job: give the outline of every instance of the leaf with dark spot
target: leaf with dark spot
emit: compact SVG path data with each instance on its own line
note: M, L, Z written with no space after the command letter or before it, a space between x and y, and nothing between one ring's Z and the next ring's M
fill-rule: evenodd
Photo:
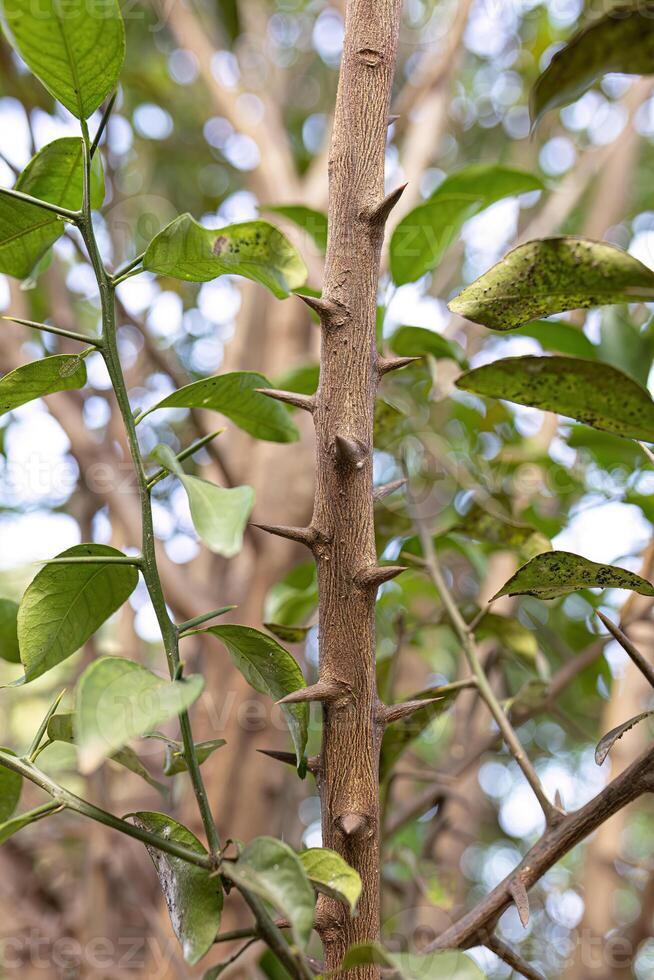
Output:
M563 551L552 551L538 555L518 570L495 595L493 600L505 595L528 595L543 599L552 599L579 590L593 588L609 588L626 589L648 596L654 596L654 586L642 577L618 566L597 563L576 554Z

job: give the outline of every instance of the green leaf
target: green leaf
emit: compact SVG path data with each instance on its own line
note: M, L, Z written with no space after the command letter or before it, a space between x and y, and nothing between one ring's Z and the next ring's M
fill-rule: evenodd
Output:
M468 366L464 350L459 344L444 337L434 331L422 327L402 326L389 338L389 345L394 354L401 356L418 357L429 355L437 359L453 359L462 367Z
M530 97L530 111L534 126L547 111L575 101L597 80L607 73L637 74L650 75L654 72L654 23L647 5L633 3L614 7L604 15L578 31L566 45L554 55L549 65L537 80Z
M50 247L65 232L64 222L51 212L32 204L0 194L0 272L22 279L29 276ZM83 197L83 164L82 139L75 137L65 137L48 144L35 155L17 180L15 189L38 199L72 210L80 210ZM101 155L96 153L93 161L91 187L91 202L96 209L102 205L105 191Z
M554 320L537 320L515 329L515 335L529 337L535 339L545 351L590 359L597 359L599 353L596 346L586 337L581 328L567 322Z
M473 370L461 376L455 383L460 389L487 397L499 398L573 418L600 430L624 437L649 442L654 441L654 403L648 391L631 378L609 365L594 361L556 356L546 357L524 356L500 360Z
M483 980L485 975L477 964L463 952L453 951L436 952L431 954L391 953L376 943L354 945L348 949L341 968L346 969L369 964L374 964L394 970L394 976L400 980L426 980L433 977L442 977L451 980Z
M281 624L265 622L264 627L284 642L293 643L300 643L304 641L311 627L294 627Z
M629 316L627 307L622 306L606 309L602 318L597 355L599 359L624 372L646 388L652 364L653 347L649 327L642 331Z
M11 818L18 804L22 789L23 779L21 775L5 767L0 765L0 821L4 822ZM3 748L0 750L11 755L16 755L11 749Z
M596 765L601 766L607 757L614 744L629 730L642 721L654 715L654 710L641 713L616 727L602 737L596 747L595 754Z
M125 56L125 36L118 0L40 0L37 6L30 0L2 0L3 26L9 41L47 90L72 113L82 120L88 118L116 86Z
M275 380L274 387L278 389L310 395L314 394L318 388L319 380L320 368L317 363L308 363L292 369L279 377Z
M242 429L259 439L276 442L293 442L299 440L299 432L285 406L260 393L255 389L272 387L267 378L256 372L233 372L227 374L206 378L188 385L174 392L143 414L142 418L154 411L163 408L199 408L216 411L226 416Z
M147 249L143 263L146 270L186 281L206 282L225 274L244 276L265 286L278 298L286 298L292 290L302 287L307 277L307 269L299 253L279 230L265 221L253 221L216 229L205 228L193 219L189 213L177 218L154 238Z
M640 300L654 301L654 272L624 251L608 244L579 238L563 237L532 241L517 247L448 304L452 312L499 331L511 330L535 318L565 311Z
M37 574L28 587L20 603L18 615L18 635L21 659L25 669L25 681L33 680L74 654L130 596L138 582L138 571L130 565L81 563L66 565L47 565ZM119 557L122 553L108 546L95 544L81 544L65 551L56 557Z
M80 770L85 774L94 771L107 756L111 756L134 738L141 736L163 722L187 710L200 695L204 684L201 675L192 675L182 680L171 682L163 679L133 661L118 657L103 657L89 665L78 682L74 725L76 746L78 746Z
M287 205L275 206L265 205L262 209L269 212L279 214L295 224L310 235L322 255L326 253L328 233L328 220L326 214L302 205Z
M164 766L163 771L166 776L172 776L184 772L188 769L183 750L183 743L170 741L166 747ZM225 739L215 739L204 742L195 743L195 750L198 762L201 765L217 750L226 744Z
M61 804L51 801L23 814L16 816L0 825L0 845L5 843L11 836L33 823L50 815L62 808Z
M293 657L272 637L250 627L234 625L210 627L207 631L219 639L225 646L233 662L248 682L257 692L270 696L276 701L288 694L306 686L302 671ZM292 736L299 766L307 744L309 712L307 704L281 705Z
M486 613L475 628L475 636L480 641L490 637L495 638L512 653L531 664L537 661L539 650L537 638L533 630L529 629L515 618L490 613Z
M185 961L192 965L197 964L211 948L219 929L223 904L223 894L219 876L155 848L146 845L156 871L168 909L173 929L181 945ZM137 827L181 844L201 854L208 853L200 841L185 827L165 814L151 811L141 811L127 815Z
M428 200L411 211L401 220L392 235L390 246L390 263L393 280L398 286L415 281L435 267L447 249L457 237L464 222L502 198L544 189L541 180L533 175L497 165L480 164L468 167L446 178Z
M628 589L647 596L654 596L654 586L642 577L620 567L597 563L575 554L563 551L553 551L538 555L518 570L494 596L493 600L505 595L530 595L542 599L551 599L579 590L591 588L607 588Z
M154 788L161 792L166 792L166 787L154 779L133 750L126 746L109 756L111 761L127 769L140 777ZM47 734L49 739L54 742L64 742L70 744L75 744L74 731L74 712L62 712L51 717L47 726Z
M246 486L225 489L197 477L187 475L168 446L159 445L152 454L166 468L178 478L184 487L188 497L193 524L199 536L211 551L229 559L240 552L242 546L244 531L254 504L255 491L250 487Z
M225 861L222 866L223 874L233 882L258 896L271 905L288 920L294 940L302 948L306 948L312 931L315 903L314 893L301 861L296 853L283 842L270 837L258 837L246 845L236 862Z
M474 504L460 522L450 529L450 533L459 533L477 540L483 541L504 549L516 549L523 557L528 559L543 551L552 550L551 542L533 526L515 521L504 515L492 513L478 504Z
M359 873L343 860L337 852L326 848L311 848L300 853L299 858L309 879L317 890L348 905L353 915L362 890L362 883Z
M9 599L0 598L0 658L11 663L20 663L20 656L17 631L17 624L18 604Z
M24 365L5 375L0 381L0 416L29 402L55 392L83 387L87 379L86 367L83 359L77 355L54 355Z

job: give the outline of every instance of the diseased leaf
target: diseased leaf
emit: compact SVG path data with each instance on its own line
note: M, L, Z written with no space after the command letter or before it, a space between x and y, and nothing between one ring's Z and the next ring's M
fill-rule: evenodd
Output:
M199 408L216 411L226 416L242 429L259 439L276 442L293 442L299 440L299 432L285 406L260 393L255 389L272 387L267 378L256 372L233 372L194 382L172 393L143 414L142 418L154 411L163 408Z
M343 961L343 968L352 968L363 965L374 964L394 971L394 977L398 980L426 980L433 977L451 978L451 980L483 980L485 975L477 964L463 952L453 951L446 951L427 954L401 953L391 953L378 944L357 944L349 948Z
M270 696L276 701L288 694L305 686L303 674L294 658L272 637L250 627L236 625L213 626L205 630L219 639L225 646L233 662L248 682L257 692ZM307 744L309 712L307 704L281 705L294 743L298 765L300 765Z
M514 249L449 303L452 312L499 331L511 330L536 318L565 311L618 303L654 300L654 272L626 252L609 244L571 237L559 237L528 242Z
M651 75L654 71L654 24L649 7L645 3L617 4L603 16L579 30L566 45L554 55L549 65L537 80L530 97L530 112L534 126L547 111L573 102L604 74L611 73Z
M138 572L133 566L118 564L84 564L46 565L30 583L20 603L18 615L18 635L21 659L25 670L25 681L31 681L75 653L130 596L138 583ZM122 553L106 545L82 544L66 550L56 557L118 557Z
M22 789L23 779L21 775L6 767L0 765L0 822L4 822L10 819L14 813L19 801ZM1 751L11 755L15 754L11 749L3 748Z
M167 853L146 845L156 871L168 909L173 929L181 945L185 961L192 965L197 964L211 948L219 929L223 904L223 892L219 876ZM127 816L138 827L184 845L188 848L201 854L208 853L200 841L185 827L165 814L151 811L139 811Z
M189 213L177 218L154 238L147 249L143 263L144 270L191 282L206 282L225 274L238 275L254 280L267 288L278 298L286 298L292 290L302 287L307 277L307 269L299 253L279 230L265 221L253 221L216 229L205 228L193 219Z
M244 531L254 504L254 490L248 486L224 489L199 478L185 474L179 462L168 446L160 445L151 454L166 468L179 479L187 493L193 524L199 536L211 551L228 558L233 557L241 550Z
M5 375L0 381L0 415L5 414L31 401L59 391L81 388L86 384L87 376L86 367L83 359L76 355L54 355L24 365Z
M107 756L112 756L132 739L141 736L163 722L187 710L202 692L204 681L200 675L192 675L182 680L171 682L163 679L133 661L118 657L103 657L90 664L78 682L74 722L75 742L78 748L80 770L84 773L93 772Z
M353 915L362 890L361 878L358 872L347 864L337 852L326 848L310 848L300 853L299 857L309 879L316 889L348 905Z
M17 630L17 624L18 604L9 599L0 598L0 658L10 663L20 663L20 657Z
M393 280L398 286L417 280L436 266L447 249L457 237L466 220L503 198L543 189L543 183L534 175L496 165L479 164L468 167L446 178L427 201L415 208L401 220L392 235L390 246L390 263Z
M390 349L398 356L417 357L429 355L437 359L453 359L462 367L468 366L464 350L459 344L429 329L411 326L401 326L392 335L389 340Z
M324 255L327 247L328 225L327 215L323 212L318 211L302 205L283 205L273 206L267 205L262 210L281 215L291 221L312 237L320 253Z
M283 842L270 837L258 837L246 845L236 862L224 861L222 867L224 875L236 884L252 892L269 903L289 921L294 940L303 950L307 946L312 930L315 905L314 893L301 861L297 854Z
M29 0L1 0L3 26L8 39L46 89L72 113L82 120L88 118L116 86L125 55L125 36L118 0L39 0L38 6Z
M636 716L621 724L604 735L597 745L595 752L595 760L597 765L601 766L607 757L614 744L629 730L642 721L654 715L654 711L646 711Z
M64 232L66 224L53 213L35 205L0 194L0 272L22 279L29 276L50 247ZM46 145L35 155L16 181L15 189L38 199L72 210L80 210L83 197L83 170L82 139L75 137L65 137ZM93 160L91 186L91 204L96 208L101 206L104 198L104 178L100 153Z
M143 779L154 788L161 792L167 789L152 776L132 749L126 746L110 756L111 761L129 770ZM74 712L62 712L51 717L47 726L47 734L49 739L54 742L58 741L70 744L75 744L74 731Z
M654 441L654 403L648 391L631 378L609 365L598 362L558 356L543 357L524 356L500 360L473 370L461 376L456 383L460 389L487 397L499 398L573 418L597 429L628 438L649 442Z
M51 801L29 811L14 817L1 824L0 825L0 845L4 844L13 835L31 824L52 814L62 808L61 804Z
M611 588L626 589L648 596L654 596L654 585L638 575L617 566L596 563L576 554L563 551L551 551L537 556L519 569L494 596L493 600L505 595L530 595L542 599L552 599L579 590L591 588Z

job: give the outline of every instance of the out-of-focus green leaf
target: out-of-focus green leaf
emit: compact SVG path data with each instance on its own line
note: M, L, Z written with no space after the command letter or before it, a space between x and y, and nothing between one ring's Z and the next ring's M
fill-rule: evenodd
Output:
M448 304L452 312L499 331L511 330L536 318L565 311L640 300L654 301L654 272L626 252L609 244L571 237L562 237L532 241L516 247Z
M181 945L185 961L192 965L198 963L211 948L219 929L223 904L223 892L219 876L160 850L146 845L159 879L168 909L173 929ZM206 850L197 838L185 827L165 814L151 811L141 811L129 814L129 818L137 827L181 844L200 854L207 854Z
M20 603L17 624L21 660L25 669L25 681L31 681L75 653L129 597L136 587L138 580L138 571L131 565L82 563L67 565L46 565L30 583ZM95 544L81 544L65 551L56 557L119 557L122 553L108 546Z
M477 164L466 168L446 178L428 200L411 211L400 222L393 233L390 245L390 264L394 282L399 285L417 280L436 266L443 254L456 238L464 222L502 198L544 189L539 177L498 165Z
M473 505L458 525L450 529L450 533L455 532L504 548L517 550L524 558L530 558L543 551L551 550L551 542L533 526L517 522L508 517L491 513L479 505Z
M576 100L597 80L607 73L638 74L649 75L654 73L654 25L649 6L638 3L613 5L604 15L578 31L562 49L556 52L546 69L537 80L530 97L530 113L535 125L548 110L563 106Z
M427 704L408 717L395 722L386 727L382 740L380 759L380 778L385 779L398 759L438 716L449 708L461 688L455 683L424 691L406 700L416 700L440 697L439 701Z
M300 858L287 844L270 837L259 837L247 844L235 862L225 861L222 867L224 875L236 884L252 892L269 903L289 921L295 942L302 948L306 948L312 931L315 906L314 893Z
M234 625L209 627L206 631L220 640L226 648L233 662L251 686L258 692L272 697L275 701L305 686L305 681L301 670L294 658L272 637L250 627ZM294 743L299 766L307 744L309 714L307 704L281 705Z
M601 766L607 757L614 744L629 730L642 721L654 715L654 710L641 713L616 727L602 737L596 747L595 754L596 765Z
M599 359L626 373L642 385L646 387L652 365L653 346L651 337L646 330L642 332L632 321L624 307L616 307L605 310L600 329L600 339L597 349Z
M224 415L245 431L259 439L276 442L293 442L299 440L299 432L293 421L287 408L280 403L258 392L258 388L271 388L271 383L264 376L256 372L233 372L194 382L172 393L148 410L141 418L160 408L200 408L215 411Z
M490 613L486 613L475 628L475 636L479 641L489 637L497 638L503 646L519 657L531 663L536 661L538 654L538 643L535 633L514 618Z
M597 563L575 554L563 551L551 551L537 556L517 571L496 594L493 599L506 595L531 595L541 599L551 599L579 590L593 588L609 588L626 589L648 596L654 596L654 585L638 575L620 567Z
M275 380L274 388L310 395L315 393L318 387L320 370L319 364L315 363L310 363L293 369Z
M346 954L343 963L343 968L352 968L363 965L374 964L393 971L397 980L426 980L433 977L451 978L451 980L483 980L485 975L477 964L463 952L453 951L436 952L431 954L391 953L379 945L370 943L351 946Z
M587 338L582 329L564 321L552 320L537 320L515 329L514 336L523 336L535 339L545 351L590 359L603 359L596 346Z
M332 850L325 848L310 848L300 853L299 858L312 884L320 891L348 905L353 915L363 887L359 873L347 864L339 854Z
M264 623L264 627L284 642L293 643L300 643L304 641L311 627L295 627L272 623Z
M17 624L18 604L9 599L0 598L0 658L11 663L20 663L20 656L17 631Z
M16 816L8 820L0 825L0 845L4 844L13 835L28 826L48 816L61 809L61 805L53 800L25 813Z
M1 0L3 27L10 42L48 91L72 113L81 119L86 119L95 111L116 86L125 55L125 36L118 0L42 0L36 5L30 0Z
M434 331L422 327L402 326L392 334L389 340L389 346L393 353L399 356L418 357L429 355L437 359L453 359L463 367L468 366L463 348L457 343L446 338Z
M177 218L154 238L147 249L143 262L144 269L162 275L193 282L206 282L226 274L245 276L265 286L278 298L284 298L306 282L307 269L299 253L278 229L264 221L253 221L217 229L205 228L193 219L189 213Z
M200 675L192 675L182 680L171 682L161 678L134 662L120 657L103 657L90 664L78 681L74 724L75 740L79 753L80 770L85 773L91 772L99 766L103 760L125 746L131 739L141 736L161 723L186 711L202 692L204 681Z
M281 215L298 226L310 236L321 254L325 254L327 246L328 228L327 215L323 212L318 211L302 205L285 205L273 206L267 205L263 210Z
M172 776L184 772L188 769L185 758L182 744L170 741L166 747L164 766L163 771L166 776ZM224 746L227 742L223 739L214 739L205 742L195 743L195 750L198 763L201 765L218 749Z
M542 357L524 356L500 360L473 370L461 376L456 383L460 389L488 397L499 398L573 418L597 429L628 438L650 442L654 441L654 403L648 391L631 378L609 365L594 361L558 356Z
M21 775L3 766L0 766L0 822L4 822L10 819L14 813L19 801L22 789L23 779ZM16 754L10 749L2 748L2 751L11 755Z
M284 578L271 588L266 598L264 615L267 620L279 625L294 627L299 623L305 623L314 613L317 607L318 599L316 570L314 562L306 562L296 566L287 573Z
M79 388L86 384L87 376L86 367L83 359L76 355L54 355L24 365L5 375L0 381L0 416L31 401L55 392Z

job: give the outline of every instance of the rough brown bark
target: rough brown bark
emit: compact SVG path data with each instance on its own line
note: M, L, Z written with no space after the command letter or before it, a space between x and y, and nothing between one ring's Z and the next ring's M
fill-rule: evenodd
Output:
M313 548L317 563L320 598L320 681L338 688L335 696L325 699L320 788L324 846L335 849L360 872L364 885L358 916L350 919L337 902L327 902L330 911L339 924L323 933L326 970L337 968L349 944L378 938L380 930L379 789L378 770L380 736L375 665L375 598L377 589L372 487L372 448L374 405L379 375L375 339L376 309L380 254L387 212L384 203L384 162L388 115L400 20L401 0L349 0L346 12L345 37L329 163L329 237L322 302L319 310L322 326L321 375L314 416L317 436L317 476L313 526L317 535ZM362 978L378 977L377 967L361 967L350 974Z

